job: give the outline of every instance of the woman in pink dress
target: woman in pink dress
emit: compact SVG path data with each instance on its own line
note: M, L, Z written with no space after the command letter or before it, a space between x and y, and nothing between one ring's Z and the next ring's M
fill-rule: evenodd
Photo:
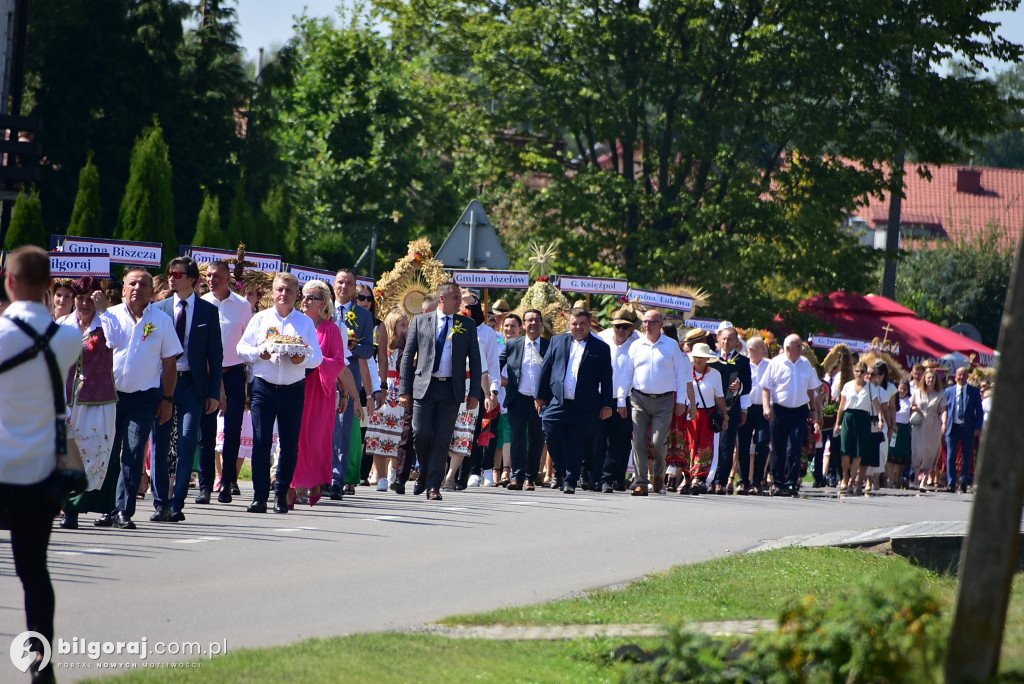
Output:
M305 401L299 440L298 457L289 497L289 506L297 500L314 504L320 497L320 484L331 481L332 471L331 465L333 432L337 407L337 395L335 389L339 376L345 368L345 346L339 329L333 320L334 309L332 293L324 281L314 280L303 286L302 311L313 320L317 330L317 338L323 353L323 363L307 376L305 382Z

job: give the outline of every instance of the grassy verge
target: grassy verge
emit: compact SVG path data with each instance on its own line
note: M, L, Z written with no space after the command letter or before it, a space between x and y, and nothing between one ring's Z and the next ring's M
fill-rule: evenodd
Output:
M606 639L559 642L508 642L477 640L453 640L438 636L388 633L303 641L283 647L239 650L201 662L200 668L140 670L116 677L88 681L146 682L200 682L235 683L269 681L288 683L309 681L394 683L417 682L618 682L631 666L614 662L611 654L624 640ZM689 566L682 566L632 583L620 590L595 592L583 598L445 619L441 622L461 625L607 623L674 623L689 621L776 617L787 599L813 594L825 606L850 595L855 578L872 577L880 588L899 577L907 583L909 563L901 558L847 550L794 548L725 558ZM1014 584L1004 643L1002 673L1024 673L1024 581ZM957 580L912 568L909 581L931 585L951 610ZM645 648L653 647L654 641L638 641Z

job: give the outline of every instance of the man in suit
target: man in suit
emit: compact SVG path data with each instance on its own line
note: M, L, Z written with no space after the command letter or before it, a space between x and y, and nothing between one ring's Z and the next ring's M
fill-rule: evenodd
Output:
M436 312L415 317L408 333L402 360L400 402L407 412L412 410L412 427L416 452L421 462L421 477L414 489L414 495L428 489L428 500L441 500L440 487L446 471L446 459L460 405L465 397L468 410L476 408L482 398L480 353L475 324L470 318L456 314L461 303L460 287L454 283L444 283L438 289L439 306Z
M365 385L367 398L373 396L375 409L379 409L383 404L383 389L371 378L362 379L361 362L374 355L373 334L373 317L369 310L356 304L357 281L353 270L344 267L337 272L334 285L335 301L335 320L347 345L346 365L352 372L357 391L361 391ZM355 423L356 407L363 405L358 396L348 402L344 412L337 416L333 440L331 500L342 500L344 492L351 448L351 432ZM354 331L355 344L348 344L350 329Z
M168 281L174 295L157 303L156 308L170 317L183 351L176 361L177 381L173 394L173 407L177 411L178 435L176 446L177 455L173 496L170 491L168 464L172 427L172 420L158 425L152 462L152 476L155 512L150 519L155 522L179 522L185 519L183 510L197 445L202 415L219 411L223 365L223 351L218 308L199 297L194 290L200 276L197 264L188 256L174 258L168 265ZM211 469L201 469L201 494L208 504L214 475Z
M544 441L541 420L534 401L538 394L540 370L551 341L540 336L544 322L540 310L530 309L525 312L523 319L525 335L508 340L500 356L500 362L507 372L508 380L505 390L505 403L510 430L510 453L512 474L508 490L535 489L534 480L538 473Z
M611 416L614 406L611 360L609 346L591 333L591 313L582 307L570 310L569 326L570 332L553 338L542 365L535 404L542 419L543 429L554 465L555 475L551 483L553 489L561 488L565 494L575 494L588 436L595 430L597 419L606 420Z
M948 489L950 493L957 491L966 492L971 474L971 463L975 438L980 436L983 417L980 389L967 383L969 373L967 366L962 366L955 372L955 384L945 390L947 410L942 414L942 427L947 447L947 477ZM957 444L962 448L962 472L957 473Z
M746 421L750 400L749 395L752 383L752 375L749 359L740 353L741 346L736 329L729 321L723 321L718 327L717 340L720 359L708 365L720 372L729 418L728 427L719 434L717 467L714 474L715 482L713 492L720 495L726 494L733 465L733 457L740 429ZM748 458L746 454L741 454L741 458Z

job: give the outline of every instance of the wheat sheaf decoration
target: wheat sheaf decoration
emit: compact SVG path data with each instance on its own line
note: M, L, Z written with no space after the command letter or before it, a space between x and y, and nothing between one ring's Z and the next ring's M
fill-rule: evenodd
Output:
M392 270L384 273L377 281L374 292L379 314L383 315L397 308L401 310L410 318L422 312L422 301L426 295L437 291L438 286L451 280L442 262L435 259L429 241L425 237L409 242L407 254L396 262Z

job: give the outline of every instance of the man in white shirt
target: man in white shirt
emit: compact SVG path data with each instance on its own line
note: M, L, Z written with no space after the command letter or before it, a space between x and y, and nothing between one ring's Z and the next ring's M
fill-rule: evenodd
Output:
M525 312L523 318L525 335L508 340L500 355L500 363L507 371L508 383L505 388L505 406L510 428L510 455L511 475L507 489L533 491L540 466L540 459L544 443L541 419L534 403L537 392L541 366L550 342L540 335L544 323L540 310L530 309Z
M275 513L288 513L287 495L297 462L298 443L304 405L306 371L322 364L323 358L312 319L294 308L300 291L297 279L291 273L278 273L274 278L272 292L275 306L253 315L236 349L240 358L253 364L254 381L252 387L251 413L253 426L252 466L254 499L246 510L251 513L266 513L270 486L269 472L274 423L278 423L280 454L275 480ZM268 349L277 335L298 337L306 347L304 352L279 353Z
M237 486L237 461L240 445L246 394L245 362L237 355L237 346L252 316L252 307L246 299L231 291L229 265L220 260L208 264L206 276L210 291L202 298L218 308L223 350L222 395L220 412L224 418L221 488L217 498L220 503L231 503L233 488ZM210 503L210 496L203 484L213 485L212 479L215 468L215 448L217 437L217 411L203 415L199 464L200 496L196 498L196 504Z
M47 550L53 519L59 510L59 502L47 494L56 463L57 417L49 366L44 354L37 354L0 374L0 514L9 521L14 568L23 585L27 629L53 643L55 598L47 566ZM49 258L45 251L36 247L22 247L13 251L6 260L5 285L12 302L0 317L0 364L12 360L34 345L32 337L12 321L19 320L43 337L54 322L43 300L50 283ZM60 326L48 341L62 380L82 353L83 343L80 334L73 328ZM28 644L16 644L37 653L37 660L29 665L34 682L55 682L52 664L40 670L44 646L38 639L30 639Z
M763 412L765 418L771 425L774 454L772 496L797 496L799 491L802 451L809 415L808 403L813 405L813 419L816 425L820 423L822 407L817 389L821 383L813 366L802 355L803 342L799 335L791 334L785 338L783 352L770 361L766 371L761 379Z
M632 405L628 388L631 382L629 360L629 350L639 337L637 331L638 321L634 312L626 307L612 313L612 326L597 334L610 347L614 393L617 403L617 409L608 420L599 422L595 458L601 467L599 480L595 475L595 490L599 487L602 492L625 491L625 480L631 448L632 430Z
M770 427L763 414L761 378L767 370L769 362L766 357L768 350L764 340L758 336L754 336L747 342L751 376L751 389L744 402L748 406L746 420L739 430L739 460L740 482L736 489L736 495L756 494L762 494L762 483L765 473L771 438ZM753 441L755 452L751 467L750 446Z
M683 415L687 408L683 396L688 400L691 420L695 417L694 391L692 382L693 369L688 357L682 352L677 341L662 334L663 319L659 311L653 309L643 313L642 324L645 332L629 349L626 373L632 406L633 444L636 470L632 487L632 495L646 496L650 485L655 494L663 494L668 433L673 415ZM653 455L654 461L649 480L648 472L649 458ZM620 406L620 415L626 412Z
M125 275L122 296L124 303L111 308L104 314L97 305L108 346L113 350L113 373L118 396L116 428L112 453L120 452L121 470L117 486L115 511L94 521L94 525L101 527L115 526L122 529L135 529L132 519L136 505L136 497L145 459L147 442L153 427L154 415L161 426L171 419L177 378L176 358L183 351L171 319L151 303L153 291L153 277L144 269L134 268Z

